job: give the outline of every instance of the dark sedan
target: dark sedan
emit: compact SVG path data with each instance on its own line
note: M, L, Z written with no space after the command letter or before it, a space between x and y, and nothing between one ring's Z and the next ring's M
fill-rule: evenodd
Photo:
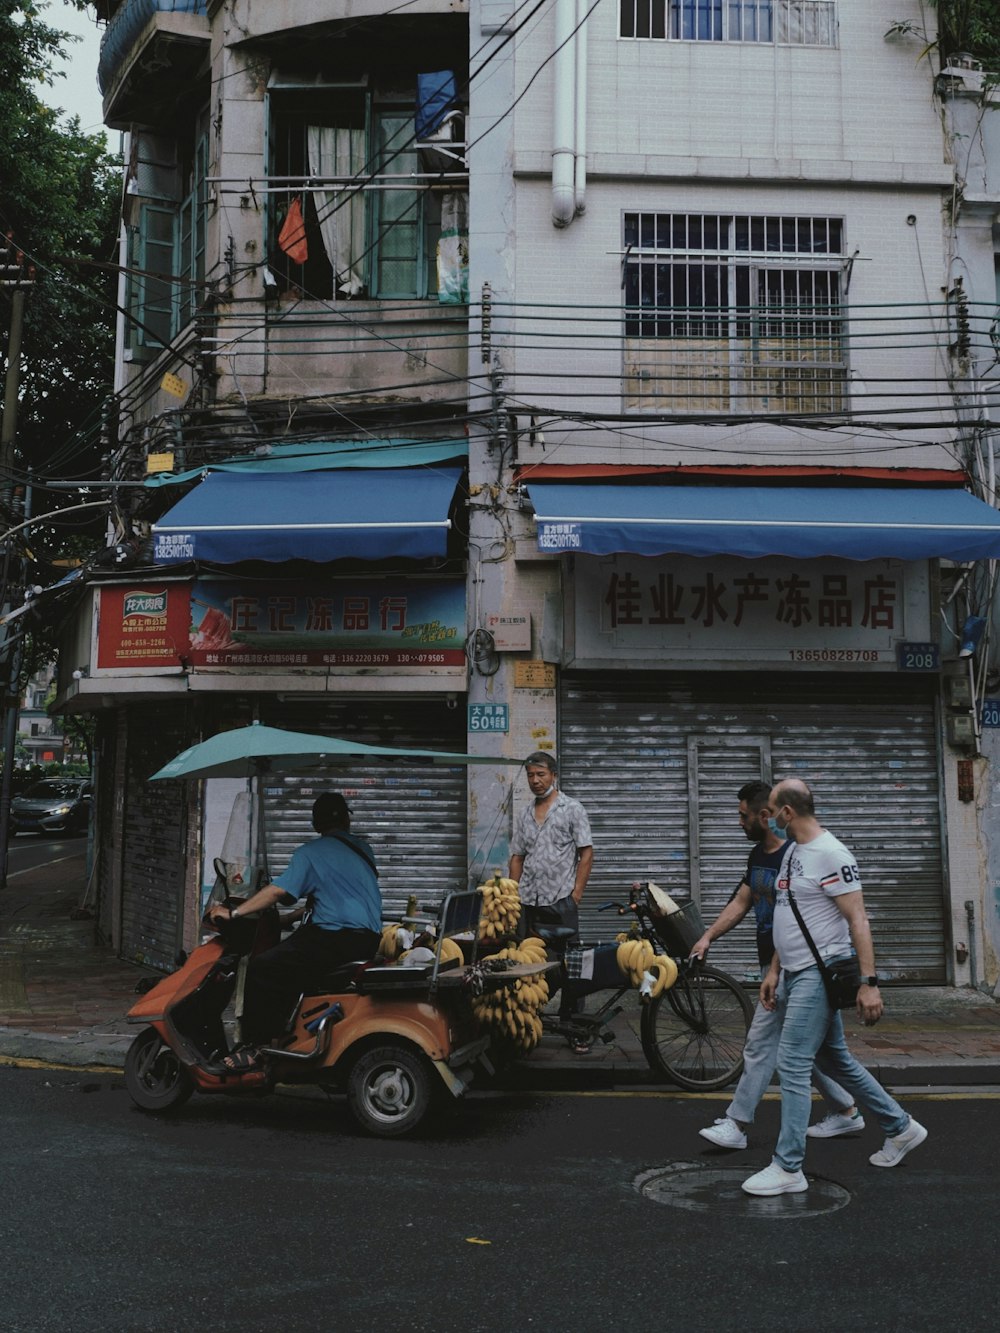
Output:
M83 779L50 778L38 781L11 802L11 825L13 833L26 832L48 833L53 832L84 833L89 823L92 795L92 783Z

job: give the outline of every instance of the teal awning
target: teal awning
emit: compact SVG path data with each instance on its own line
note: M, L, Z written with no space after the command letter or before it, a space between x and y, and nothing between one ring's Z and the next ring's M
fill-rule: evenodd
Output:
M144 484L151 488L178 484L194 480L209 472L281 473L312 472L345 469L407 468L436 464L467 457L469 445L465 439L417 440L402 438L375 438L360 440L336 441L316 441L268 445L265 452L226 459L180 473L158 474L148 477Z

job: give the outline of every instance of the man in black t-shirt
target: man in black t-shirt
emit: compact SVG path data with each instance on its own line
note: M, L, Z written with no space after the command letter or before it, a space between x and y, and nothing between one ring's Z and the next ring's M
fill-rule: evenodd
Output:
M769 784L759 781L745 784L738 792L740 826L753 845L742 880L724 909L694 946L691 955L705 958L712 942L735 927L753 908L757 927L757 949L762 972L766 971L773 955L773 916L776 878L787 848L785 840L769 825ZM744 1048L744 1070L725 1116L698 1133L718 1147L741 1149L747 1146L746 1127L754 1121L756 1109L774 1074L784 1005L770 1012L758 1002ZM806 1131L811 1137L833 1137L858 1133L864 1129L864 1120L848 1094L817 1067L813 1072L814 1084L832 1108L826 1118Z

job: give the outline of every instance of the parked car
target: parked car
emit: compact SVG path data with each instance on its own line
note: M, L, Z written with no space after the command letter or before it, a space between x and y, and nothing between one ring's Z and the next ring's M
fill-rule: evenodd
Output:
M93 788L89 780L72 778L48 778L37 782L11 801L11 825L13 833L26 832L48 833L53 832L82 833L86 831L90 816Z

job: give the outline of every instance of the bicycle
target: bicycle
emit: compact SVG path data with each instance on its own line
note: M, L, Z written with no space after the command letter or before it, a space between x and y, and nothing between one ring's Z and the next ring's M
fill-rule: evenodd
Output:
M742 1073L744 1041L753 1015L753 1004L738 981L727 973L690 956L690 949L705 930L696 904L692 902L670 913L662 909L669 900L654 883L634 883L628 905L612 901L602 904L599 911L616 910L619 915L632 914L640 933L659 952L672 957L678 969L675 985L642 1003L640 1042L651 1071L691 1091L710 1091L723 1088ZM543 1028L573 1042L614 1041L610 1025L623 1010L621 1001L633 989L617 969L617 942L585 947L594 953L591 978L573 978L564 955L560 984L567 987L567 997L576 1000L609 989L614 992L596 1011L563 1017L543 1015ZM536 925L537 934L556 952L571 932L567 927Z

